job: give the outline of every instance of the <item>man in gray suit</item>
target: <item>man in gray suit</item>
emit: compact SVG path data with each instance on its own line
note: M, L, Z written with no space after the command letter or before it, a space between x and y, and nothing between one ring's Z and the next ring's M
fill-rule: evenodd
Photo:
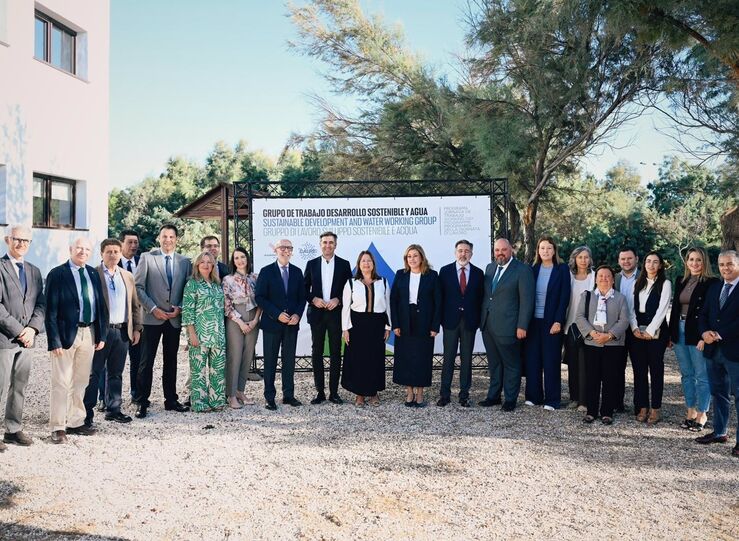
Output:
M177 356L181 327L181 304L185 284L192 271L190 259L175 253L178 233L176 226L166 223L160 229L158 239L160 248L141 255L135 277L137 292L144 311L144 327L142 337L142 351L137 380L138 403L136 417L143 418L147 415L152 384L154 359L161 339L163 346L163 363L162 384L165 400L165 410L183 412L189 409L178 401L176 390L177 368Z
M0 261L0 403L7 391L7 398L5 414L5 431L3 440L0 444L0 451L4 451L6 447L5 443L11 443L23 446L31 445L32 440L21 431L25 389L30 373L32 362L30 351L34 344L35 336L44 329L45 301L41 274L38 268L24 260L32 239L32 229L22 225L12 225L7 228L5 239L9 251Z
M521 341L526 338L527 329L533 313L534 306L535 284L531 268L512 257L512 246L506 238L497 239L494 245L494 262L487 265L483 285L483 304L480 324L488 361L490 383L486 399L478 403L481 407L489 407L501 403L500 392L504 391L503 411L514 411L520 388L521 378Z

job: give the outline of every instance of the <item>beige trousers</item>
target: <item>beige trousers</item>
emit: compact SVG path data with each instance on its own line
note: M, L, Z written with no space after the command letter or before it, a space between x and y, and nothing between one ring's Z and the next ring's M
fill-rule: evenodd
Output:
M51 386L49 427L51 431L66 430L67 427L76 428L83 425L86 415L83 399L86 388L89 382L94 352L94 340L92 327L79 327L73 345L68 349L64 349L59 357L50 352L51 368Z

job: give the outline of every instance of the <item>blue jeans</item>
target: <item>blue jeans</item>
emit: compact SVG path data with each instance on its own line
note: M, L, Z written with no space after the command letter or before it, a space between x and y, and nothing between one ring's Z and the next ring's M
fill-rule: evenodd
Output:
M739 362L732 362L725 357L720 346L715 351L713 359L707 359L709 377L714 403L714 433L718 436L723 436L727 434L731 396L739 397ZM739 416L739 400L735 400L735 407ZM737 430L737 445L739 445L739 430Z
M688 408L693 408L700 412L706 412L710 409L711 393L706 361L702 353L693 345L685 345L685 322L681 320L679 324L679 341L672 346L680 366L682 386L685 399L685 403Z

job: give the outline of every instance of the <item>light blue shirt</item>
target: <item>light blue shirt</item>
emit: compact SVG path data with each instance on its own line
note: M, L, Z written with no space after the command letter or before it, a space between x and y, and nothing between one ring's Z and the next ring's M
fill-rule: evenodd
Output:
M117 266L112 276L108 269L104 267L105 285L108 289L109 313L110 324L121 324L127 322L127 292L124 280Z
M79 269L83 267L76 266L70 259L68 263L71 270L75 283L78 295L79 313L79 322L83 322L84 312L83 307L84 305L82 293L82 284ZM87 279L88 291L88 297L91 308L91 321L95 321L96 317L94 290L93 283L90 275L85 266L85 274Z
M540 319L544 317L544 314L548 284L552 271L554 267L545 267L541 264L536 283L536 300L534 313L534 317Z

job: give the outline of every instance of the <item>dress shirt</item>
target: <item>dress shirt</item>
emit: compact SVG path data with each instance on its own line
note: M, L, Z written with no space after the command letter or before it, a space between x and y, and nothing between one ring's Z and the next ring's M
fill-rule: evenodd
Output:
M120 271L116 265L112 275L107 267L104 267L105 282L104 287L108 287L109 313L109 322L111 325L120 324L127 322L127 293L126 286Z
M420 285L421 273L410 272L409 289L409 304L417 304L418 291Z
M163 264L163 268L165 269L165 282L166 280L166 256L170 256L170 262L173 279L176 273L175 260L175 252L165 253L164 250L160 250Z
M470 269L471 263L468 262L464 267L465 276L467 285L469 285L470 273ZM458 280L461 283L462 264L461 266L458 261L457 263L456 261L456 268Z
M654 337L657 331L665 319L670 304L671 294L671 284L669 280L664 280L662 290L658 307L654 317L647 327L645 332ZM647 278L647 286L639 292L639 297L638 310L642 312L646 309L646 303L655 281ZM636 315L637 307L633 307L630 311L630 323L632 330L638 330L638 325Z
M79 269L83 267L76 266L70 259L68 263L71 270L75 283L78 296L79 310L79 322L83 322L84 312L83 308L84 304L82 294L82 287ZM90 274L85 267L85 274L87 279L88 289L88 297L91 308L91 321L95 321L96 317L95 308L96 310L93 283Z
M16 259L9 255L8 253L8 257L11 262L12 262L14 271L15 271L17 277L20 278L19 272L20 272L18 267L17 265L19 262L22 266L25 262L21 259Z
M498 283L502 277L509 266L513 259L513 256L508 262L503 265L502 265L502 269L500 269L500 273L498 277ZM495 266L495 271L493 274L493 280L495 276L495 275L498 271L498 267L501 267L501 265L499 265L495 262L493 262Z
M726 282L725 280L722 280L721 287L722 290L725 287L726 283L730 283L732 285L731 286L728 293L727 298L731 295L734 290L739 282L739 277L735 279L731 282Z
M362 280L357 280L353 278L345 284L343 292L342 313L342 330L346 331L352 328L351 317L351 311L358 312L386 313L387 317L386 330L391 330L389 323L390 319L390 289L387 285L385 280L381 278L373 282L371 286L365 286ZM368 309L367 302L367 287L373 287L373 306Z
M332 257L328 262L321 256L321 277L323 297L323 301L327 303L331 300L331 289L333 280L335 265L335 256Z
M129 259L123 256L121 256L121 264L123 269L128 270L128 263L130 260L131 266L130 272L135 273L135 272L137 268L137 264L135 258L135 257Z
M633 295L633 291L637 276L637 272L635 271L628 277L621 271L619 274L621 275L620 288L620 293L625 296L628 306L630 312L634 311L633 303L634 299Z

